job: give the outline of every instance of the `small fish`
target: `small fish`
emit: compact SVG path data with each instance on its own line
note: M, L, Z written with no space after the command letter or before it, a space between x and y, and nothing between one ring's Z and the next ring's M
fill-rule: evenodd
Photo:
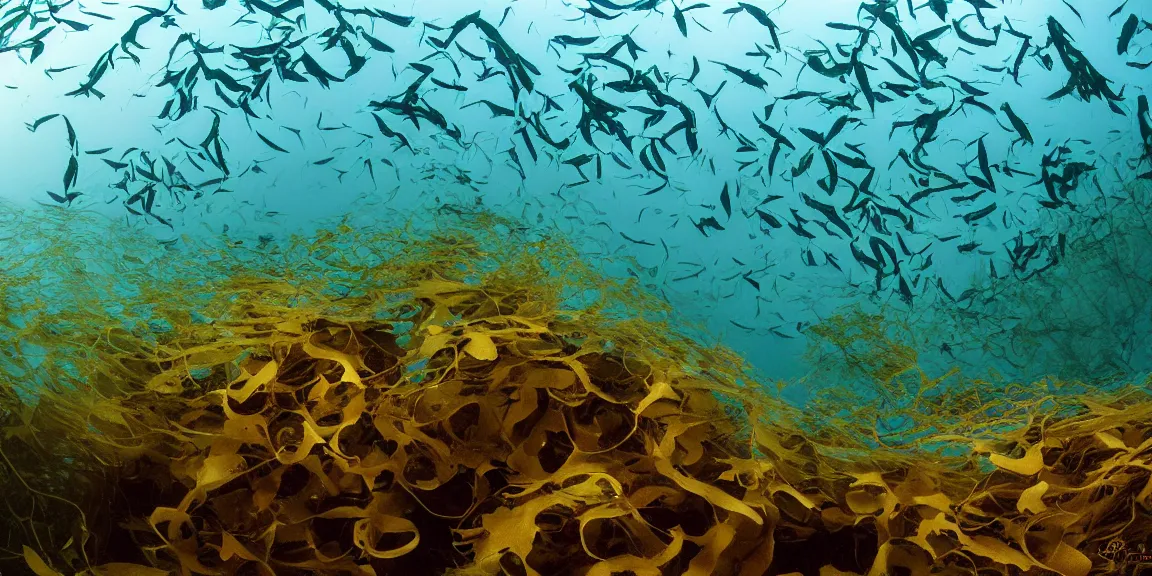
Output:
M550 41L550 43L555 43L565 47L572 46L582 47L590 45L601 39L597 36L581 37L575 37L568 35L559 35L554 37Z
M776 217L769 213L756 209L755 211L762 221L766 224L772 228L777 229L782 228L783 225Z
M899 287L899 293L901 298L906 304L911 305L913 300L913 296L909 287L903 275L900 275L898 283Z
M267 145L274 150L281 152L287 153L288 151L273 142L262 134L260 132L256 131L257 136Z
M969 14L961 18L952 20L952 24L958 38L969 44L985 48L994 46L997 44L1001 27L998 25L993 28L994 36L991 40L974 36L968 33L961 25L964 19L976 15L974 14Z
M1139 18L1134 14L1130 14L1129 18L1125 22L1118 40L1117 49L1117 54L1120 55L1127 53L1131 41L1136 31L1139 24Z
M769 84L759 75L749 70L741 69L725 63L716 61L710 61L724 67L726 71L738 77L745 83L761 90L766 90Z
M67 192L71 187L75 185L78 175L78 160L76 156L71 155L66 170L63 177L63 183L64 191Z
M1079 11L1074 7L1066 0L1061 0L1073 13L1076 17L1080 20L1081 24L1084 24L1083 18Z
M487 100L482 99L462 106L460 107L461 109L480 104L484 104L490 111L492 115L491 118L502 117L514 117L515 113L513 110L499 105Z
M468 88L459 84L455 83L447 83L440 81L434 77L430 78L432 83L443 88L455 91L464 92L468 91Z
M870 110L875 111L875 107L876 95L873 91L869 82L866 70L858 57L858 51L855 57L854 56L852 67L862 93L864 94Z
M385 53L392 53L396 51L392 47L376 38L361 30L361 34L369 44L370 47L374 50Z
M778 53L782 50L779 38L777 33L778 27L763 9L748 3L742 2L738 2L738 8L731 8L724 11L725 14L735 14L742 10L747 12L751 15L762 25L768 28L775 48Z
M722 231L726 229L713 217L705 217L694 223L693 224L700 232L703 236L708 236L707 230L710 229Z
M42 117L36 120L30 124L26 124L29 131L34 132L43 124L61 115L57 113L55 114L50 114Z
M983 178L983 182L974 180L977 184L994 192L996 191L995 183L992 177L987 151L984 142L984 136L977 140L978 146L978 159L979 165Z
M638 240L630 237L622 232L618 234L626 240L635 244L647 246L655 246L655 244L651 242L642 240Z
M997 209L997 204L994 202L989 205L977 210L962 216L962 218L965 222L970 224L975 221L987 216Z
M1002 104L1001 109L1008 117L1013 127L1017 132L1019 136L1015 141L1024 141L1031 145L1034 144L1033 138L1027 126L1024 122L1013 110L1009 104L1006 102Z
M76 198L83 194L79 192L68 192L63 196L58 195L48 190L47 193L52 199L58 203L63 204L67 204Z
M972 96L967 96L960 101L962 105L972 105L994 116L997 114L991 106L977 100Z
M52 79L51 74L56 73L63 72L78 67L78 65L69 66L58 68L53 68L44 70L45 75Z

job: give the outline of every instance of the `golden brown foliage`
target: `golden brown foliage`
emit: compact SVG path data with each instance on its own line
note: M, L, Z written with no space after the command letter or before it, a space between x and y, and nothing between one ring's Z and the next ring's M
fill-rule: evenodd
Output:
M189 240L196 250L137 249L128 255L105 252L100 246L141 246L89 218L55 212L33 218L11 212L9 225L40 250L6 262L0 298L9 313L2 334L18 353L0 364L0 485L7 510L2 553L39 574L401 574L750 575L790 573L1010 573L1051 571L1076 576L1117 567L1114 558L1099 554L1113 541L1140 542L1152 535L1152 524L1138 520L1152 508L1152 403L1142 391L1095 399L1051 397L1047 385L986 390L987 383L953 374L932 379L917 367L915 350L893 338L881 318L848 312L813 329L829 352L844 359L843 376L870 381L870 390L830 392L802 411L770 396L738 356L682 337L666 306L625 283L598 277L561 240L532 238L493 216L452 230L377 231L348 223L259 252Z

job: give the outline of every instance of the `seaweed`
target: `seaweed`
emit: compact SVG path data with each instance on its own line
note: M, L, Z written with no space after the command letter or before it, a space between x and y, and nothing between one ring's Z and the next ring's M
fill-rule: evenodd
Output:
M0 362L0 494L8 509L0 562L42 574L714 574L1057 573L1074 576L1118 568L1114 542L1142 542L1152 531L1139 517L1152 507L1152 399L1139 385L1088 396L1061 393L1058 384L999 386L956 370L930 376L898 320L847 309L808 329L827 376L868 385L820 389L803 409L783 401L739 355L694 337L667 304L628 281L600 276L561 235L535 235L490 212L442 227L412 224L390 229L347 218L312 235L250 245L185 238L179 246L153 247L91 214L53 209L28 212L4 207L3 227L30 247L4 262L2 341L18 352Z

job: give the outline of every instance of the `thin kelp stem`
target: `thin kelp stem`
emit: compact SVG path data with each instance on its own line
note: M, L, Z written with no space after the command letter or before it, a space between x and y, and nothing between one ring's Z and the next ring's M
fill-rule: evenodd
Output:
M24 479L18 470L7 457L2 447L0 447L0 458L3 458L11 473L23 486L30 493L45 498L65 503L71 507L76 509L80 516L80 524L81 530L84 534L84 540L79 543L77 547L84 556L85 565L89 565L84 547L87 536L87 522L85 513L79 506L67 499L33 489ZM36 531L34 523L29 523L30 528L37 545L40 550L49 550L40 541L39 536ZM33 509L29 514L30 518L33 514L34 516L36 499L31 499Z

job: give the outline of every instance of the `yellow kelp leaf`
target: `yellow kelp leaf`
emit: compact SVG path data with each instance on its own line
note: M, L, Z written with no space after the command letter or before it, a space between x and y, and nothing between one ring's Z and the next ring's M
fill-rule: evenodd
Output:
M1042 565L1064 576L1087 576L1092 568L1092 561L1084 554L1064 542L1060 542L1055 552Z
M884 494L875 495L865 490L854 490L849 492L845 496L846 502L851 510L857 514L872 514L882 509L884 502Z
M364 394L357 389L351 396L341 411L342 418L340 423L334 427L324 427L316 426L315 431L323 438L327 438L330 447L340 456L348 457L339 450L339 435L341 431L355 424L366 410L367 404Z
M357 367L358 359L348 354L330 348L318 346L312 343L312 338L310 337L303 342L302 347L305 353L314 358L335 361L345 369L340 382L349 382L354 384L359 387L363 387L362 381L357 371Z
M682 576L710 576L717 573L716 569L721 556L731 543L737 531L729 524L717 524L701 537L690 539L701 548L689 565L688 570L684 572Z
M235 441L271 448L270 440L267 435L267 420L262 414L255 414L232 417L225 421L222 427L221 434Z
M536 521L537 515L548 507L563 501L561 497L555 494L538 497L513 508L502 507L482 516L481 525L487 535L475 543L475 556L478 561L496 557L506 551L510 551L518 555L523 561L533 549L533 542L538 532ZM525 564L531 574L537 573Z
M175 554L181 564L183 570L188 570L211 575L222 574L218 571L205 566L199 561L194 544L190 547L185 545L188 541L181 538L181 528L187 526L189 534L196 534L196 528L190 515L182 510L157 506L149 517L148 523L156 534L162 537L169 546L165 549L170 553ZM158 525L164 523L169 523L165 534L161 534Z
M968 537L960 532L959 540L964 545L964 549L972 553L985 557L1002 564L1013 565L1023 570L1030 570L1035 564L1023 553L1013 548L1008 544L996 538L985 536L976 536Z
M648 407L657 401L663 399L679 400L679 396L676 393L666 381L661 380L652 385L647 395L640 401L635 410L635 414L643 414Z
M674 538L660 554L651 559L657 566L663 566L675 558L680 554L682 548L685 535L681 526L676 526L669 531Z
M446 347L455 337L449 332L442 332L438 334L434 334L424 338L417 354L421 357L427 358L430 357L440 350Z
M175 540L179 534L182 526L186 525L191 529L195 528L189 513L177 509L162 507L158 507L153 510L149 517L149 523L157 533L167 541ZM163 523L168 523L168 527L164 535L159 532L158 525Z
M554 368L548 368L533 366L533 369L524 376L524 387L545 388L563 390L570 388L576 383L577 378L575 373L569 370Z
M356 522L353 531L354 543L367 554L376 558L387 559L400 557L414 550L418 545L420 540L419 533L415 525L410 520L390 515L374 514L370 517L362 519ZM397 548L388 550L379 550L374 547L382 534L402 534L407 533L412 535L411 540Z
M589 569L586 576L610 576L614 573L629 571L638 576L658 576L662 573L659 567L663 566L679 555L683 547L684 533L680 527L676 526L670 530L673 539L660 554L650 559L629 555L618 556L598 562Z
M222 350L215 349L216 345L211 345L205 350L193 353L187 353L190 351L185 351L187 364L193 367L200 367L215 366L229 363L235 360L240 353L246 348L242 345L231 346ZM244 341L238 341L237 344L241 342L247 345L258 345L264 343L258 339L251 339Z
M802 493L789 484L783 482L776 484L773 488L773 493L778 492L783 492L791 496L799 502L803 506L811 510L817 509L816 504L806 495Z
M263 367L255 374L248 377L243 387L239 390L232 389L230 384L228 390L228 395L239 403L244 403L260 388L266 385L274 379L277 373L279 366L275 359L265 363Z
M515 322L520 324L528 330L521 328L516 331L527 331L533 333L542 334L550 332L549 328L545 325L528 318L522 315L513 315L505 317L505 319L511 322Z
M569 367L586 390L609 402L616 403L622 403L620 400L609 395L602 390L592 382L583 363L578 360L575 356L558 359L563 363Z
M581 513L579 517L579 532L581 543L585 553L590 557L600 561L606 560L599 557L590 550L585 532L589 523L597 520L617 518L621 516L629 515L630 511L613 502L609 502L592 508Z
M966 552L990 559L1001 564L1012 565L1024 571L1029 570L1036 565L1026 554L1013 548L1007 543L1001 540L986 536L969 536L961 530L957 524L948 520L945 514L937 514L934 518L922 520L919 532L922 537L930 533L941 534L945 532L955 533L955 538L961 545L962 549Z
M435 301L440 299L447 295L458 292L469 292L474 290L466 284L447 280L438 280L422 280L414 287L411 290L414 296L428 298Z
M1024 490L1021 494L1017 504L1017 509L1023 513L1040 513L1047 509L1047 506L1043 503L1042 499L1050 485L1046 481L1041 481L1036 484Z
M926 506L944 512L950 512L952 507L952 501L944 494L938 493L926 496L916 496L912 499L914 503Z
M147 390L163 394L175 394L179 393L183 390L182 379L186 371L182 369L174 369L162 372L152 377L146 385Z
M1101 432L1094 433L1094 437L1097 439L1108 448L1113 449L1118 449L1127 450L1128 446L1119 438L1107 432Z
M537 410L538 406L538 395L536 387L520 387L514 394L517 395L511 399L501 420L501 427L504 435L511 440L514 427Z
M1039 472L1044 466L1041 452L1042 444L1033 444L1026 452L1024 456L1018 459L1011 458L998 454L993 454L989 456L989 460L995 465L1002 469L1025 476L1030 476Z
M440 305L435 305L422 325L429 326L433 326L442 327L450 325L456 322L459 318L450 310L448 306Z
M531 474L540 468L538 459L533 459L536 468L518 469L522 480L540 478L535 481L518 484L517 498L524 498L536 492L557 484L565 484L572 478L582 477L579 483L564 488L554 493L568 501L587 501L593 499L600 500L605 491L600 483L610 489L611 494L618 495L624 492L623 486L619 480L604 472L604 463L599 461L589 461L589 455L574 452L555 473ZM532 438L540 437L535 435L521 445L533 443ZM510 464L514 461L509 457Z
M92 567L91 571L94 576L168 576L172 573L169 571L138 564L114 562Z
M317 444L324 444L325 440L320 435L309 418L305 418L301 424L303 431L303 438L298 441L294 446L294 450L289 452L284 449L289 446L281 446L277 449L275 457L282 465L289 465L297 463L306 458Z
M411 410L411 418L416 424L421 426L447 419L461 407L474 402L476 398L471 398L461 393L464 383L460 380L448 380L441 382L434 386L428 386L416 393L416 401Z
M276 330L289 334L300 335L304 334L303 324L299 321L286 321L278 323L274 326Z
M668 459L657 457L654 463L658 472L673 481L682 488L704 498L712 504L724 509L747 517L757 524L763 524L762 516L748 505L716 487L685 475L676 470Z
M319 374L309 390L308 397L308 401L313 402L323 400L327 394L334 386L323 374Z
M340 506L309 517L310 518L342 519L357 518L357 519L370 517L372 514L368 509L355 506Z
M898 546L894 545L892 540L883 543L879 548L867 576L880 576L895 572L890 568L897 567L905 568L904 573L915 574L930 574L930 565L923 552L916 548Z
M272 502L276 499L277 493L280 487L283 474L288 470L288 466L282 466L275 469L271 473L257 479L252 486L252 500L255 507L255 512L262 512L268 509Z
M853 476L857 479L849 487L866 486L877 486L887 488L887 484L883 479L882 475L878 472L874 471L870 472L854 473Z
M259 559L253 554L241 543L227 531L222 531L222 544L219 553L221 559L226 561L230 559L235 555L243 559L253 561L259 561Z
M742 486L748 488L755 488L759 486L762 480L768 477L774 468L770 461L759 459L753 460L736 457L731 458L720 458L716 460L730 467L719 475L720 480L737 482Z
M237 454L227 454L206 457L197 473L197 483L203 490L211 490L227 482L243 471L245 462L243 457Z
M38 576L63 576L63 574L54 570L32 549L25 545L23 548L23 554L25 561L34 573Z
M685 475L676 470L668 458L674 450L677 437L692 425L681 422L674 422L668 427L660 444L653 448L653 458L656 469L659 473L672 480L682 488L704 498L714 505L729 511L746 516L760 526L763 522L761 515L745 503L721 490L717 487Z
M117 403L109 400L99 400L92 405L90 409L90 415L107 422L124 426L128 426L122 415L128 411Z
M1150 478L1140 493L1136 496L1135 501L1139 503L1148 511L1152 506L1152 478Z
M495 360L498 356L497 348L490 336L480 333L471 333L468 335L469 341L464 347L464 352L479 360L486 361L490 361Z

